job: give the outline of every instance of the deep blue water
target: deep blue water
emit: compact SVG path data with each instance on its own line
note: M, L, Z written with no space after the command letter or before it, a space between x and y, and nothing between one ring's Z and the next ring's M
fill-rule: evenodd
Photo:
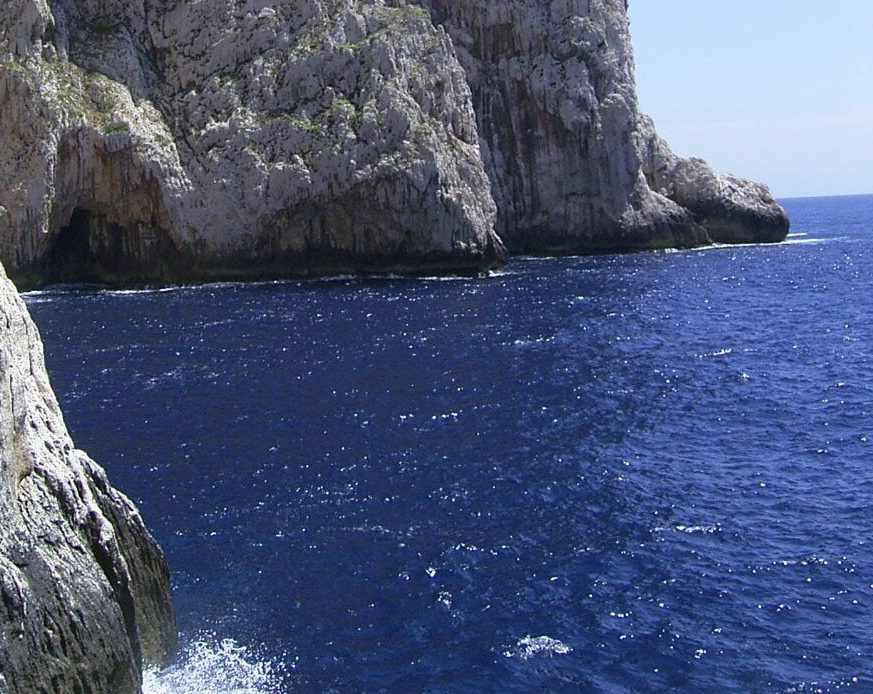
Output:
M491 278L458 280L356 279L128 292L59 289L29 295L28 304L42 332L52 379L74 437L134 500L168 556L185 650L175 671L150 674L149 691L526 692L873 692L873 196L785 200L795 229L787 244L587 258L517 260Z

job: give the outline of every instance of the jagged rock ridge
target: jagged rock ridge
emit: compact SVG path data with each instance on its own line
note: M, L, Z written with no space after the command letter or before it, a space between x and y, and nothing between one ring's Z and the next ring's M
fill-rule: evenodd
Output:
M142 662L163 664L175 648L176 629L168 591L168 570L162 553L148 533L134 505L110 485L103 470L72 444L46 374L41 341L21 299L0 265L0 529L0 693L9 694L110 692L117 694L140 692Z
M13 0L0 9L0 123L5 139L0 156L0 257L19 284L81 279L115 283L154 282L341 272L476 272L500 262L505 252L591 252L785 237L788 220L763 187L714 174L700 162L676 160L637 110L625 0L512 0L478 3L455 0L202 0L193 4L160 0Z

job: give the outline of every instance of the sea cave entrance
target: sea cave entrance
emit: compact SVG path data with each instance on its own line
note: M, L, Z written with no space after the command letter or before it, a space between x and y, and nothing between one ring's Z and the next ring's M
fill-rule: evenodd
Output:
M155 224L144 224L139 222L123 225L108 221L105 215L83 207L76 207L66 224L55 235L47 254L45 283L92 283L112 285L137 285L172 281L172 268L179 266L179 253L166 231Z
M77 208L73 212L69 221L66 226L62 227L53 242L48 255L48 281L53 283L94 281L89 276L89 267L93 262L90 239L93 214L88 210Z

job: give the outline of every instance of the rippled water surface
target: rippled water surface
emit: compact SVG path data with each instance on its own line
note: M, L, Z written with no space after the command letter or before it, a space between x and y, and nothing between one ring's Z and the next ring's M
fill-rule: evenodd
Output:
M107 468L114 483L134 498L169 559L184 650L172 671L149 674L149 691L754 692L873 691L873 269L873 197L785 200L795 230L786 244L588 258L517 260L490 278L455 280L352 279L323 282L209 286L149 292L54 290L29 295L28 303L42 331L52 378L76 441Z

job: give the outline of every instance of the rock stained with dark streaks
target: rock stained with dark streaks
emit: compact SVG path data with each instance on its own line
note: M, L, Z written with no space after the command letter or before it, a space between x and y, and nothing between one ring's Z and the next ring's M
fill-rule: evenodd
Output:
M507 253L599 252L784 238L789 220L763 186L714 173L701 161L676 159L637 108L626 0L509 0L475 3L464 0L204 0L193 4L161 0L13 0L0 9L0 258L20 286L72 279L120 284L277 277L353 272L476 273L501 263Z

